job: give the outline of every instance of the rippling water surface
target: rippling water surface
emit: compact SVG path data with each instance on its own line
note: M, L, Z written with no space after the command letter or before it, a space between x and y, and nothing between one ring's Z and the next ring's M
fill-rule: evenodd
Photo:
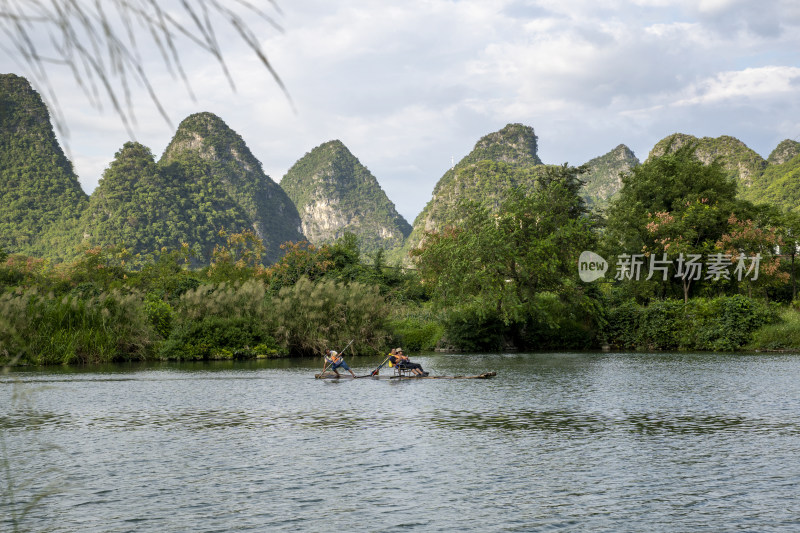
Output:
M491 380L314 380L317 362L303 361L22 370L0 378L0 491L3 497L0 530L69 532L354 531L800 531L800 356L787 355L651 354L558 354L433 355L414 358L433 374L475 374L494 369L499 375ZM367 374L379 362L371 359L351 359L356 374Z

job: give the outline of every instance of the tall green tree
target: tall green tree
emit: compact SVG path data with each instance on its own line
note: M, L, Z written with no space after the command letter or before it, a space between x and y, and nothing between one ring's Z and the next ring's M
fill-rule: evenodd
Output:
M665 253L673 256L704 255L714 250L716 242L727 231L729 214L736 210L736 182L727 177L719 162L706 165L694 157L695 145L685 144L673 152L650 159L624 176L622 189L612 202L608 212L605 236L606 252L618 257L631 256L639 254L662 259ZM694 276L677 278L687 299ZM675 282L671 270L668 274L669 283Z
M690 224L696 233L691 239L697 243L717 239L725 229L727 219L735 203L736 183L731 179L727 178L720 164L716 162L706 165L694 157L694 145L687 144L675 151L647 161L623 176L623 185L618 195L611 203L608 213L605 235L609 244L619 252L636 253L647 247L654 248L655 239L647 227L657 213L670 213L681 218L691 218ZM714 210L714 214L689 213L697 210L698 203Z
M784 252L789 258L789 269L792 291L792 300L797 300L797 282L796 269L795 265L797 256L798 247L800 247L800 215L796 212L786 212L783 216L781 226L785 248Z
M577 259L581 251L592 246L595 238L585 204L578 193L582 183L578 177L585 169L565 166L558 167L540 167L520 171L537 173L531 190L514 189L496 212L477 203L462 202L463 222L426 235L423 245L413 253L423 281L430 286L434 301L439 307L458 306L471 307L481 313L494 313L507 324L524 322L534 315L540 315L544 312L541 295L547 293L564 296L576 289Z
M609 208L604 241L606 252L617 258L619 267L627 268L626 274L617 269L616 279L652 289L659 286L664 291L679 286L685 302L700 279L705 287L717 292L732 292L738 258L747 255L747 269L755 262L750 258L758 253L763 259L759 267L759 274L778 280L774 251L780 242L772 215L767 210L738 199L736 182L728 175L717 160L708 165L695 158L696 146L690 142L671 152L650 159L623 177L623 187ZM709 270L709 263L714 264L716 271ZM649 289L632 292L641 295ZM638 259L640 267L637 273L635 264ZM760 285L768 285L762 277Z

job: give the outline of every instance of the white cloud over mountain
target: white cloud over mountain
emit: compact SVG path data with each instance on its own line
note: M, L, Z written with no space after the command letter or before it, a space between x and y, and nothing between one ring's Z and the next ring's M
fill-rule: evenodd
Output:
M580 164L625 142L642 159L657 140L676 131L702 136L734 135L764 156L783 139L800 137L800 106L794 97L800 76L795 50L800 49L800 5L793 1L693 0L513 0L409 0L404 2L281 0L283 34L266 25L256 26L269 58L285 83L295 109L246 48L224 32L219 35L237 91L233 94L217 63L193 49L185 49L185 67L198 100L193 102L181 85L160 68L160 61L152 48L151 77L174 124L194 111L213 111L240 133L272 177L278 181L290 166L312 148L334 138L342 140L376 176L403 215L412 220L428 200L434 184L452 162L467 154L478 138L513 121L533 126L540 138L540 155L545 162ZM89 108L67 71L52 78L71 133L69 144L84 188L92 190L104 166L127 138L118 120L108 108L101 114ZM138 140L160 153L173 133L142 93L135 95ZM25 75L7 57L2 69Z

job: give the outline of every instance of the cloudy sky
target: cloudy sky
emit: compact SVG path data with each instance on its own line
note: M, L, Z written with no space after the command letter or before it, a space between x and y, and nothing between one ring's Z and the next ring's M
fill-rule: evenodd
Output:
M410 223L429 200L434 185L451 164L466 155L480 137L515 121L534 127L539 139L539 155L545 163L581 164L626 143L642 161L656 142L675 131L700 136L734 135L765 158L783 138L800 140L800 2L793 0L626 0L276 0L281 12L264 3L283 31L255 17L247 18L288 91L290 101L232 30L221 25L218 35L236 91L232 90L216 60L184 41L179 50L195 98L165 69L153 42L143 34L136 39L147 72L172 124L165 122L142 89L134 84L135 137L160 157L181 119L194 112L212 111L240 134L271 177L278 182L294 162L317 145L338 138L367 166ZM114 154L130 137L106 99L102 111L92 106L67 69L52 65L48 72L70 135L65 138L84 190L91 193ZM25 62L15 61L4 45L1 71L27 75Z

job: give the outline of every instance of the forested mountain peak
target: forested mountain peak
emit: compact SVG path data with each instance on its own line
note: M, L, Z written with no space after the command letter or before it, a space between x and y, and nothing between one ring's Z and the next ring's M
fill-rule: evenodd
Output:
M210 260L214 246L226 242L218 233L223 228L231 233L241 231L250 227L250 220L241 208L228 196L220 182L211 176L201 174L187 177L184 166L177 164L161 165L156 163L150 148L136 142L127 142L116 154L92 195L79 223L80 239L92 246L124 246L130 253L147 255L166 247L171 250L177 250L186 242L194 251L196 261L206 265Z
M411 231L410 225L398 212L369 170L360 162L340 140L332 140L317 146L295 163L281 180L281 186L292 200L301 215L303 232L312 243L319 244L333 241L347 232L356 234L360 239L363 252L371 252L379 248L388 249L400 246Z
M444 174L434 188L432 198L415 220L412 232L399 254L404 261L408 252L420 244L426 231L437 231L449 224L457 222L462 216L458 207L462 200L471 200L496 208L513 188L530 186L535 179L537 173L529 170L542 165L537 152L538 148L537 138L532 127L519 124L509 124L500 130L489 134L479 139L472 151Z
M230 128L222 119L210 112L204 112L191 115L182 121L160 161L161 165L180 164L187 179L200 179L205 175L218 180L231 199L246 213L256 234L265 242L267 260L276 260L281 254L280 245L287 241L298 241L303 239L300 218L294 205L284 191L268 176L263 172L261 163L255 158L240 135Z
M49 113L38 92L34 90L26 79L12 74L2 74L0 78L0 206L0 247L9 251L33 253L63 258L65 245L62 231L74 224L87 202L87 196L81 187L70 162L64 154L54 134Z
M589 205L595 208L603 208L607 206L609 201L622 187L621 174L629 172L641 163L632 150L623 143L604 155L593 159L584 164L590 169L582 178L584 184L581 193Z
M242 138L233 130L218 116L209 112L201 112L190 115L181 122L173 138L162 156L162 160L170 161L183 152L194 152L204 159L215 160L231 160L237 162L245 171L262 170L261 164L252 154Z
M0 120L3 135L21 133L35 129L42 128L52 131L49 113L39 94L35 91L26 78L11 74L0 74L0 91L2 91L2 105L0 109Z
M729 176L735 178L742 189L750 187L759 177L763 172L767 163L760 155L748 147L741 140L725 135L714 138L707 137L699 138L688 134L675 133L664 138L655 145L648 156L648 160L662 155L668 151L673 152L688 143L694 143L696 147L695 156L705 164L710 164L717 159Z
M114 158L99 181L97 187L93 193L93 197L110 193L118 189L123 194L131 187L136 186L137 182L150 179L156 174L156 164L154 155L148 147L138 142L130 141L125 143L121 149L115 153Z
M779 165L789 161L798 155L800 155L800 142L791 139L787 139L778 144L778 145L770 154L767 159L769 165Z
M483 160L489 160L506 163L517 166L525 166L543 164L538 155L538 139L532 127L517 123L507 125L499 131L488 134L481 138L475 145L473 149L459 164L468 164Z

